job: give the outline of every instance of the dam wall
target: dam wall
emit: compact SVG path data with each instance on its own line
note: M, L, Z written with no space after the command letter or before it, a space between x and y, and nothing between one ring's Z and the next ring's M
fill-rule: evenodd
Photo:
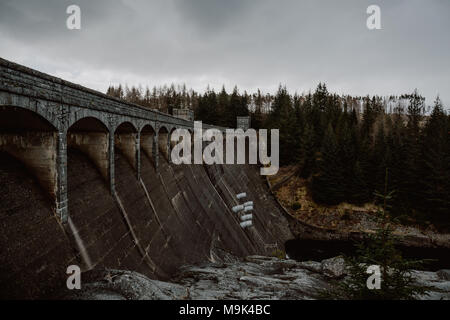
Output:
M0 154L1 218L1 247L0 298L44 298L65 290L67 275L66 270L69 265L79 265L83 271L108 268L137 271L155 279L167 279L174 274L179 266L207 261L226 261L227 255L244 256L255 254L271 254L275 248L283 249L284 242L291 237L287 224L270 197L257 167L242 165L173 165L162 159L158 174L147 155L143 157L141 180L137 179L132 167L124 155L119 152L115 152L116 197L112 195L101 173L87 155L75 149L68 149L68 187L70 220L68 224L62 224L52 211L50 198L24 165L4 152ZM247 192L247 199L255 202L253 228L241 229L237 215L229 209L238 202L234 196L240 192Z
M234 256L242 257L253 254L270 254L277 249L283 249L285 241L292 238L287 224L256 165L175 165L170 162L170 133L177 128L192 130L193 123L139 107L82 87L0 59L0 299L35 299L56 297L66 290L67 266L78 265L83 272L102 269L120 269L136 271L155 279L166 280L173 276L180 266L208 261L229 261ZM230 209L238 203L236 193L247 192L246 201L254 201L253 227L241 229L239 217Z

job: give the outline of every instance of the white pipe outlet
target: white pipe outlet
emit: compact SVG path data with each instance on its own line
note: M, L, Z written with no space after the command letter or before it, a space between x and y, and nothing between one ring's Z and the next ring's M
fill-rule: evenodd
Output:
M243 221L245 222L241 222L240 225L243 229L244 228L252 226L252 221Z
M235 212L235 213L240 211L244 209L244 206L242 205L238 205L233 207L232 206L232 211Z
M246 193L240 193L236 195L236 198L239 199L245 198L247 196Z

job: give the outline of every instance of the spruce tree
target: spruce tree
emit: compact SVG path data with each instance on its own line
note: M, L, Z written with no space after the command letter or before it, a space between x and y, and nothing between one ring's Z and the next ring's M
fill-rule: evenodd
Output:
M312 184L312 193L314 201L325 204L334 205L340 203L344 198L342 187L343 178L341 173L341 169L339 161L339 151L336 136L330 123L325 134L321 150L320 155L317 161L316 172L313 177Z
M256 95L254 95L255 109L254 114L253 112L251 120L252 122L252 127L257 130L263 128L263 116L262 112L263 108L263 98L259 89L258 90Z
M315 167L316 155L316 151L314 137L314 130L308 122L303 129L300 139L300 149L299 164L301 168L300 176L304 178L309 178L314 171Z
M424 98L420 96L416 89L411 96L407 111L408 120L406 128L406 137L405 142L406 152L404 178L402 190L406 208L410 212L406 213L415 219L423 220L424 218L423 212L419 210L422 192L421 185L422 175L420 171L421 153L420 146L421 136L420 123L422 119L422 114L424 106Z
M426 294L429 288L418 284L411 273L412 269L421 267L425 261L421 260L410 260L403 258L401 252L397 249L395 245L398 240L393 233L392 222L389 213L389 202L392 198L392 194L388 192L388 170L386 170L384 191L383 194L375 193L382 205L378 212L378 227L373 235L368 234L363 242L356 244L356 256L344 256L347 273L346 277L341 281L332 284L332 289L322 292L322 296L327 298L357 300L415 300ZM378 268L380 272L380 288L369 288L368 283L368 279L370 275L367 271L369 266L374 266Z
M295 121L291 97L288 93L286 87L280 86L274 100L272 110L270 114L268 123L270 128L279 129L280 138L280 147L279 151L280 157L280 164L285 165L292 163L298 156L292 151L298 138L293 132L293 129L295 125Z
M422 178L422 189L424 192L423 202L421 207L427 214L427 219L431 220L443 229L450 230L450 201L449 197L450 189L450 179L449 152L450 148L449 143L449 135L450 129L446 115L443 109L442 104L438 96L435 102L433 111L424 129L424 133L422 143L422 166L421 170Z
M218 96L218 104L217 109L218 117L219 119L218 124L225 127L229 125L229 121L228 120L229 116L228 113L230 108L229 103L229 96L225 89L224 85L219 95Z

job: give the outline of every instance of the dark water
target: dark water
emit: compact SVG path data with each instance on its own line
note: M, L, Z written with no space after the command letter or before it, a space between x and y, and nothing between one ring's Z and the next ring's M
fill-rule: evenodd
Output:
M305 261L310 260L315 261L319 261L337 256L343 254L350 256L356 253L355 243L351 241L331 240L333 241L311 240L290 240L285 243L286 254L292 259L299 261ZM401 251L404 258L415 259L433 259L434 261L427 262L421 269L431 271L436 271L442 269L450 269L450 249L444 248L432 248L410 247L402 246L398 245L397 248Z

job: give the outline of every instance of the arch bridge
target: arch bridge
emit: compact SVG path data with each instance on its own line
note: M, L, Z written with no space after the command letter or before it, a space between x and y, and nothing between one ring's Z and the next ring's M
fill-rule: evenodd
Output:
M169 136L174 129L186 129L193 132L193 122L178 118L117 99L81 86L2 59L0 60L0 151L6 152L25 164L28 170L32 173L54 201L54 209L63 224L68 221L67 163L67 148L73 148L82 151L93 161L110 188L111 193L115 194L114 163L114 155L116 148L122 152L133 167L136 173L136 177L140 179L141 150L151 158L157 171L160 155L169 158L171 146ZM214 126L203 125L204 130Z

